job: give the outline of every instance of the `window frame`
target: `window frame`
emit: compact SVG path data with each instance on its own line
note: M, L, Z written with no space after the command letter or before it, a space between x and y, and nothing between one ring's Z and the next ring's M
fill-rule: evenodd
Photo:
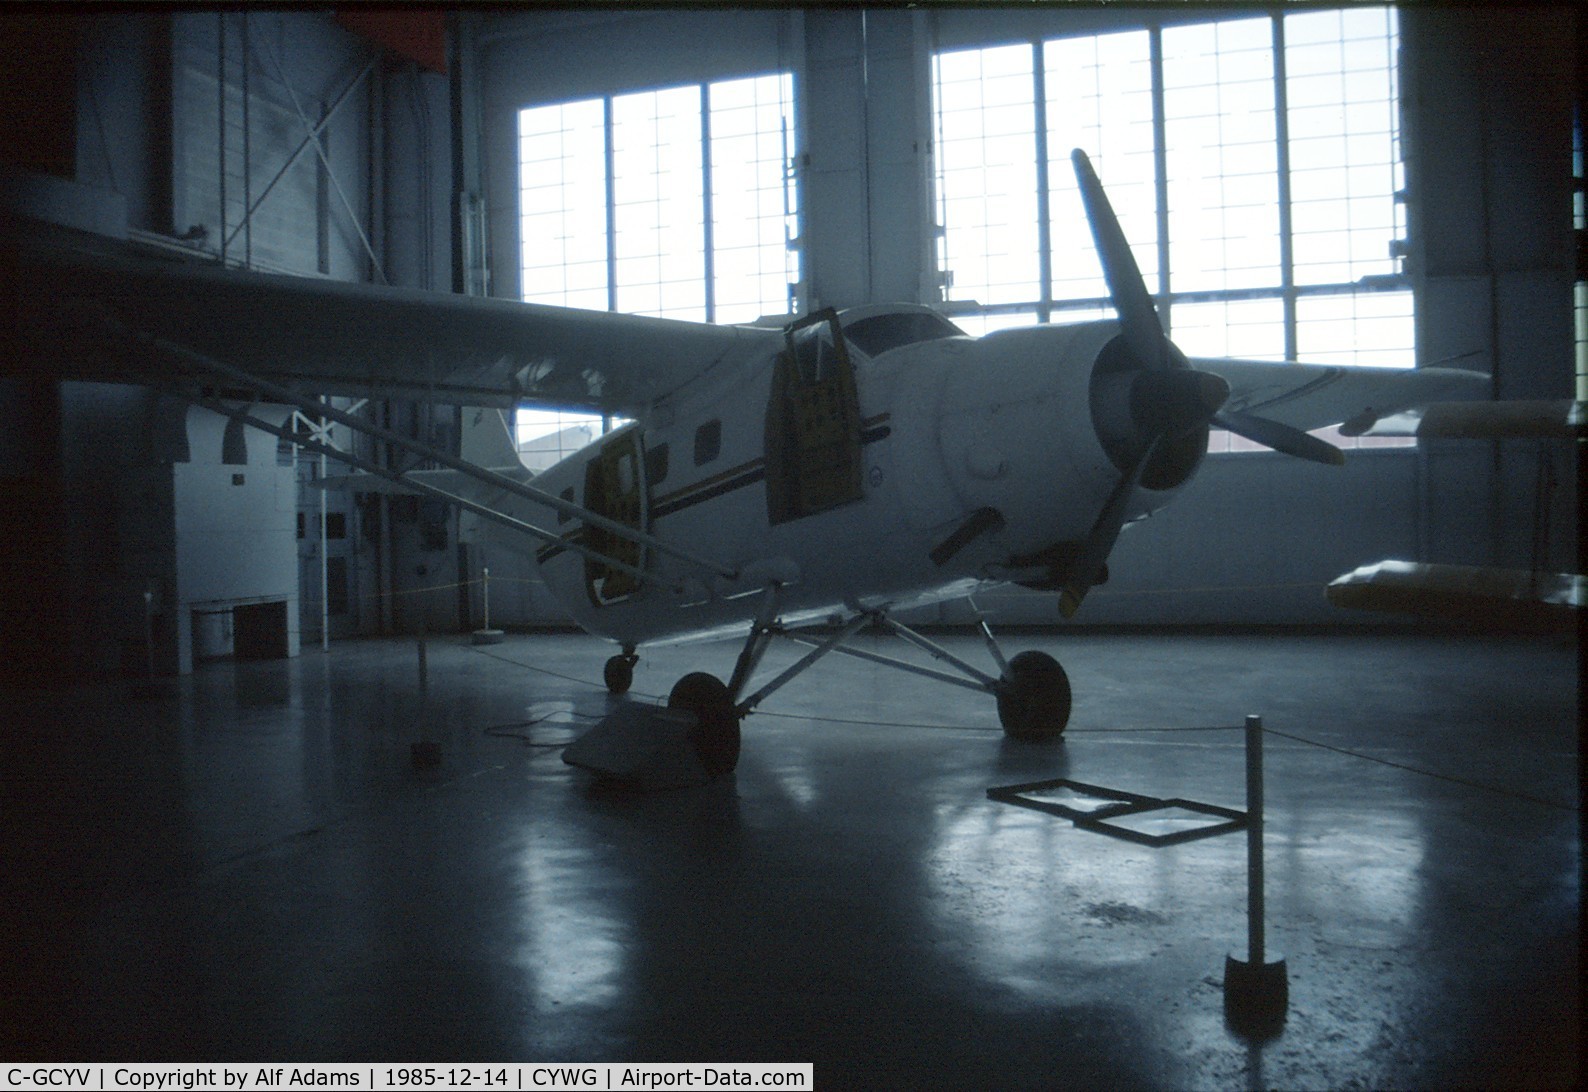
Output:
M773 308L768 314L798 314L803 304L803 233L800 229L801 208L796 73L788 69L586 96L568 101L527 104L516 109L519 131L518 157L519 297L527 301L560 303L527 291L530 267L526 263L526 177L534 164L524 160L525 116L535 111L594 111L598 104L604 159L601 169L605 220L601 233L605 256L562 265L605 263L605 310L718 323L723 308L744 307L744 301L721 302L717 268L719 262L746 248L742 244L718 242L723 228L715 212L722 194L715 181L734 172L714 154L722 145L733 140L769 138L769 130L753 128L751 132L713 132L731 113L747 109L742 103L714 105L713 96L754 81L775 81L779 114L781 215L784 295L778 301L764 300L755 306ZM624 209L645 204L618 196L622 150L617 145L618 129L626 123L618 114L641 106L645 97L686 96L692 91L698 103L697 148L687 155L697 172L699 211L692 222L701 245L690 257L700 265L698 314L681 315L666 302L670 285L687 283L670 280L630 281L623 279L623 268L643 258L622 254ZM624 292L654 290L658 306L633 309L622 306ZM757 225L772 221L773 215L757 215ZM772 162L764 155L749 162L764 165ZM731 320L754 322L760 315Z
M1063 256L1054 252L1056 230L1050 215L1053 170L1068 169L1067 154L1054 161L1049 145L1057 127L1049 124L1054 82L1048 79L1048 62L1055 43L1098 41L1117 35L1145 35L1150 73L1155 239L1135 240L1152 298L1173 335L1178 309L1184 321L1196 305L1261 306L1263 300L1279 302L1284 350L1250 355L1260 359L1306 360L1303 312L1323 306L1326 297L1340 297L1354 313L1356 301L1381 295L1403 296L1409 304L1399 315L1413 340L1409 346L1386 346L1385 351L1410 355L1409 363L1336 361L1351 366L1415 366L1415 301L1412 278L1404 266L1408 220L1403 204L1405 157L1399 118L1399 59L1392 54L1384 74L1387 95L1390 192L1384 196L1394 203L1387 262L1396 266L1394 273L1369 273L1350 280L1321 280L1298 275L1290 125L1287 18L1320 13L1312 8L1298 13L1278 10L1233 13L1204 21L1160 18L1077 33L1036 27L1016 38L990 39L980 46L964 40L930 54L931 114L937 162L933 163L936 270L941 298L937 302L955 321L970 326L1079 321L1113 314L1108 297L1057 297L1053 269ZM1179 290L1171 273L1171 252L1167 120L1164 37L1183 29L1238 20L1267 20L1266 56L1274 93L1272 108L1279 253L1273 283L1238 288ZM1038 208L1033 232L1041 271L1038 298L990 303L955 297L954 264L945 188L946 159L944 85L940 65L945 56L1024 46L1031 58L1030 95L1019 104L1030 110ZM1392 4L1366 9L1338 8L1339 13L1383 12L1386 49L1399 44L1401 29ZM1412 446L1413 441L1350 441L1345 446ZM1340 42L1358 41L1343 30ZM965 109L982 109L979 101ZM1355 165L1347 158L1342 169Z

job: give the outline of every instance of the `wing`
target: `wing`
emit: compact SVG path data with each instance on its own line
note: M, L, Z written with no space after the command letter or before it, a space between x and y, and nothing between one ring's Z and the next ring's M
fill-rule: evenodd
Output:
M1424 615L1532 630L1569 631L1574 628L1588 599L1588 579L1578 575L1389 560L1361 567L1332 581L1325 591L1330 602L1339 607Z
M1344 422L1382 418L1431 402L1484 399L1491 392L1490 376L1478 372L1437 368L1399 369L1330 366L1282 362L1245 361L1215 358L1191 358L1192 367L1220 374L1232 388L1225 409L1251 414L1308 431Z
M1401 413L1358 420L1351 429L1342 429L1347 435L1396 436L1449 439L1495 439L1518 438L1547 439L1582 439L1588 431L1588 403L1567 399L1554 400L1519 400L1496 402L1451 401L1411 409Z
M14 305L2 322L9 346L0 374L150 382L159 378L160 363L130 351L125 332L115 333L114 322L222 360L233 366L313 393L408 398L473 405L508 406L529 402L632 416L712 369L771 355L782 343L778 331L696 323L224 268L205 256L37 221L12 219L0 227L0 288Z

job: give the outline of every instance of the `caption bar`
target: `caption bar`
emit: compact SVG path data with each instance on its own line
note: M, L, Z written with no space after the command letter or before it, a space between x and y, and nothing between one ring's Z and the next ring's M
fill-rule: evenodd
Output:
M461 1089L473 1092L523 1092L527 1090L626 1089L765 1089L808 1090L814 1087L813 1063L743 1063L453 1064L225 1064L90 1064L8 1065L0 1069L3 1088L55 1092L65 1089L124 1090L131 1092L191 1092L198 1089L233 1090L356 1089L366 1092Z

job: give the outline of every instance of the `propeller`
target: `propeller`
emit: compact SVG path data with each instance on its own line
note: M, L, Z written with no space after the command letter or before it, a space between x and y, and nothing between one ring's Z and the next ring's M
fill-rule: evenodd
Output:
M1339 466L1345 463L1344 452L1338 447L1306 432L1285 424L1239 411L1225 409L1213 416L1212 423L1228 431L1242 436L1279 452L1322 464Z
M1073 564L1059 598L1062 615L1071 617L1097 580L1129 514L1129 502L1157 458L1179 454L1188 473L1205 447L1205 427L1212 423L1275 450L1312 461L1338 465L1344 458L1338 448L1288 425L1223 407L1231 392L1226 381L1215 373L1195 369L1165 334L1151 296L1104 189L1084 151L1075 148L1071 155L1080 194L1111 300L1119 317L1124 356L1112 358L1105 373L1094 373L1093 416L1101 437L1123 474L1106 501Z

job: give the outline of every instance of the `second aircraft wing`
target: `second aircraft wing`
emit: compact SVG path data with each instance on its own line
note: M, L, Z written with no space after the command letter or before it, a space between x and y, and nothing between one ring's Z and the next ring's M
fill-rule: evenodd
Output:
M1479 372L1440 368L1397 369L1365 366L1335 366L1285 362L1249 361L1219 358L1191 358L1192 367L1221 375L1231 386L1225 410L1255 415L1303 430L1312 430L1368 417L1385 417L1429 402L1485 399L1491 391L1491 377Z

